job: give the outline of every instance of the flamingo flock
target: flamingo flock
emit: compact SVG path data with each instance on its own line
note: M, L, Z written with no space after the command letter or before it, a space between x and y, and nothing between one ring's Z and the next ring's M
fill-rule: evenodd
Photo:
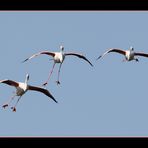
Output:
M59 52L47 51L42 51L34 54L23 61L22 61L23 63L33 58L43 54L44 55L51 56L53 61L53 65L51 70L46 81L42 84L42 87L34 86L28 84L29 78L29 74L26 74L26 77L25 82L19 82L8 79L0 80L0 83L2 83L15 87L16 91L14 95L1 107L5 108L8 107L12 100L17 96L18 96L16 104L13 106L11 108L13 112L16 112L16 107L18 103L21 98L28 90L37 91L42 93L51 99L55 102L58 103L58 102L49 91L45 88L44 88L49 82L49 80L53 72L54 68L56 64L61 64L59 65L57 81L56 82L58 86L60 83L60 79L59 81L61 67L64 61L67 56L74 56L84 60L85 61L91 66L93 67L93 65L84 55L80 53L70 52L64 52L64 46L61 45L60 47L60 51ZM134 60L137 62L139 61L137 57L138 56L148 57L148 53L139 52L135 52L133 47L131 47L127 50L120 49L116 48L113 48L109 49L98 57L97 60L103 57L107 54L111 52L119 53L120 54L124 56L123 62L124 61L130 61Z

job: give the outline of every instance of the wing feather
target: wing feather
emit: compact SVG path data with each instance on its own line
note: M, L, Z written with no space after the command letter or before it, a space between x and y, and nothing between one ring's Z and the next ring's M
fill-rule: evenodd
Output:
M21 62L25 62L29 60L42 54L44 54L54 57L56 55L54 54L56 53L47 51L44 51L34 54L28 58Z
M148 57L148 54L144 53L136 52L135 53L134 52L135 56L141 56Z
M43 88L34 86L28 85L28 88L29 90L38 91L45 94L47 96L54 100L57 104L58 103L48 90Z
M88 62L92 67L93 65L92 64L84 55L76 53L65 53L65 56L71 55L76 56L83 59Z
M120 54L125 55L126 53L127 52L121 49L118 49L112 48L108 50L97 58L97 60L103 57L108 53L112 52L116 52Z
M6 79L4 80L0 80L0 83L4 83L11 86L18 87L19 85L20 84L16 82L11 80Z

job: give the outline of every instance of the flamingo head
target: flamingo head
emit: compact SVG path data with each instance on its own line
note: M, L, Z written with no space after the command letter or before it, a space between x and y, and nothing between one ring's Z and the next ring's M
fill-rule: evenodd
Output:
M64 46L61 45L60 48L61 51L64 51Z
M134 49L131 45L130 47L130 51L134 51Z
M25 83L27 83L29 79L29 74L26 74L26 78Z

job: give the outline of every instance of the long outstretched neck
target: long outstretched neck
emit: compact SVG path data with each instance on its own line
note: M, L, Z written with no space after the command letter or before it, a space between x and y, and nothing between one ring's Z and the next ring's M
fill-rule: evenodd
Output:
M61 45L60 48L60 52L62 52L63 54L64 50L64 46Z
M29 74L26 75L25 84L27 84L29 80Z

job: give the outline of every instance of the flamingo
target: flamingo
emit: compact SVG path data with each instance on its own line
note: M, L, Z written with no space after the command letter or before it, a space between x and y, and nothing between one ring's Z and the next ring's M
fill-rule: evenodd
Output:
M16 107L19 101L24 94L29 90L38 91L45 94L45 95L49 97L55 101L57 104L57 101L55 99L47 89L42 88L34 86L28 85L29 75L30 74L26 74L26 78L24 83L20 82L13 81L8 79L0 80L0 83L3 83L8 85L13 86L16 88L16 91L14 95L9 99L7 103L2 106L3 108L8 107L9 103L17 96L19 96L17 101L14 107L11 107L11 108L14 112L16 111Z
M107 53L114 52L121 54L125 56L125 59L122 61L130 61L135 60L137 63L139 61L137 57L136 59L135 56L141 56L148 57L148 53L139 52L135 52L133 47L131 46L128 50L124 50L120 49L112 48L108 50L97 58L97 60L101 58L107 54Z
M52 56L52 58L54 58L49 60L54 60L54 62L52 68L50 72L47 80L43 85L43 86L47 85L48 82L52 73L56 63L60 63L59 69L58 72L58 77L56 83L59 84L60 84L59 78L60 74L61 67L64 61L65 57L71 55L76 56L80 58L81 58L86 61L92 66L93 66L89 60L84 56L82 54L70 52L68 53L64 53L64 48L61 44L60 49L60 51L59 52L43 51L40 52L32 55L32 56L24 60L23 62L25 62L33 58L42 54L49 55L47 56Z

